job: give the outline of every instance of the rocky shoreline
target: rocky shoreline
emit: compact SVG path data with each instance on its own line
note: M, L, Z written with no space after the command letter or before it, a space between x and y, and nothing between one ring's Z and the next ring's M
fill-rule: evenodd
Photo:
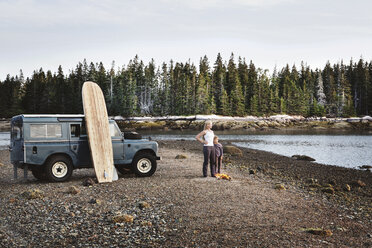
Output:
M120 116L110 117L115 119L121 129L133 131L146 130L201 130L206 119L213 120L214 125L213 130L242 130L253 131L260 130L281 129L285 130L289 129L320 130L353 130L372 131L372 117L368 116L363 117L343 118L337 118L315 117L306 118L302 116L298 116L278 115L266 117L257 117L253 116L239 117L208 115L196 115L192 116L176 116L154 117L136 117L124 118ZM2 119L0 122L0 132L10 131L10 119Z
M359 130L372 131L372 118L368 116L361 118L328 118L324 117L312 118L307 118L300 116L279 115L267 117L256 117L252 116L242 117L234 117L210 115L206 116L197 115L184 117L180 116L160 117L135 117L126 119L119 117L114 117L119 126L123 130L199 130L203 128L205 120L213 120L213 130L245 130L250 131L276 129L305 129L326 130L330 129L337 130Z
M60 247L217 247L370 247L372 243L372 181L371 172L324 165L306 161L297 160L267 152L235 147L225 154L223 171L232 177L231 181L200 177L202 159L201 146L195 141L159 141L161 159L156 173L150 178L137 178L133 174L121 175L119 180L110 184L94 184L94 173L92 169L76 170L70 182L60 183L39 182L30 175L29 180L13 180L8 151L0 151L0 247L43 247L47 246ZM225 147L230 145L224 142Z

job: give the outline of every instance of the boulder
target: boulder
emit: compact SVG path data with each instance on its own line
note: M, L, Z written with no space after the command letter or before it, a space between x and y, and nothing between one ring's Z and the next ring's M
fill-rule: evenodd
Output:
M102 201L98 199L96 199L92 198L94 199L90 199L89 203L91 204L95 204L100 205L102 204Z
M286 190L285 186L281 184L276 184L275 187L275 189L280 190Z
M365 187L366 185L363 181L359 180L355 180L357 181L353 181L351 184L352 186L359 187Z
M180 154L176 156L175 159L187 159L187 156L183 154Z
M228 145L229 146L225 146L224 149L224 153L234 155L242 156L243 153L242 150L234 146Z
M95 184L95 181L91 178L86 178L83 182L83 186L91 186Z
M372 166L370 165L363 165L358 167L361 169L367 170L371 170L372 168Z
M335 192L335 190L331 187L325 187L327 188L323 188L322 191L322 192L330 194L334 194Z
M146 208L150 208L150 204L149 203L145 201L142 201L138 203L138 206L141 210Z
M75 195L80 193L80 190L74 186L70 186L68 189L68 193L72 194L76 194Z
M44 198L44 194L41 190L37 189L31 189L33 190L29 190L22 193L22 196L26 198L27 199L31 200L32 199L42 199Z
M315 161L315 159L310 157L306 155L293 155L292 158L297 160L310 161Z
M117 215L112 218L112 221L115 223L122 223L124 222L129 223L133 223L134 219L135 218L131 215L125 214L119 214L121 215Z
M349 184L345 184L343 187L343 190L349 192L351 191L351 188Z
M347 122L341 121L343 122L340 122L334 123L332 127L330 128L339 129L344 129L351 128L351 125Z
M331 230L327 230L318 228L308 228L310 229L306 229L305 231L314 235L325 236L332 236L333 234Z

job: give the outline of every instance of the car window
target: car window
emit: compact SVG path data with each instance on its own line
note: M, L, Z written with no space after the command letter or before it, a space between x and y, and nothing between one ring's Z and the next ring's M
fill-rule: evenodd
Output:
M12 129L11 135L13 140L17 140L21 139L22 134L22 130L21 127L17 126L13 126Z
M33 138L58 138L62 137L62 125L58 124L31 124L30 127L30 137Z
M70 133L71 137L80 137L80 124L71 124L70 127Z
M114 123L109 123L109 125L110 133L111 137L116 137L121 136L121 132L120 131Z

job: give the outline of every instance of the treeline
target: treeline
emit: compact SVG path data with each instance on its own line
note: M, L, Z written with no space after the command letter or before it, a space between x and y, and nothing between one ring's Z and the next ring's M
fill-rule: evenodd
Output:
M22 113L83 113L81 93L82 86L85 81L93 81L99 84L105 95L109 115L135 116L144 115L152 115L157 116L174 115L214 114L240 116L249 115L268 115L281 113L308 116L341 116L372 115L372 62L366 62L361 59L357 62L350 61L347 66L343 62L332 65L328 62L324 68L313 70L302 63L299 68L286 66L280 70L276 70L270 75L268 71L256 67L252 61L248 63L242 58L235 59L233 53L228 61L224 61L219 53L212 67L207 57L201 58L198 67L191 62L181 63L171 61L156 67L154 60L145 65L137 56L126 65L115 70L115 64L109 69L104 68L103 63L88 63L85 59L66 75L60 66L56 74L42 69L35 71L31 77L24 78L22 71L16 76L8 75L4 81L0 81L0 117L9 117Z

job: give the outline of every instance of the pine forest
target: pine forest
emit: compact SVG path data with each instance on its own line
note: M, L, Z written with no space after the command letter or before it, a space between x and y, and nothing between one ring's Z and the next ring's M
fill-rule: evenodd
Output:
M299 67L287 65L283 68L276 68L270 74L268 70L257 68L252 61L248 62L243 58L235 58L233 53L227 62L219 54L212 65L206 56L201 58L198 66L190 62L182 63L170 61L157 67L154 60L145 65L137 56L125 66L117 67L113 61L111 69L106 69L102 63L89 63L85 60L66 74L60 65L57 72L45 71L41 68L26 79L21 71L16 76L7 75L4 81L0 81L0 117L10 117L21 113L36 114L48 113L55 114L64 114L83 113L82 107L81 90L84 81L93 81L100 85L105 95L109 115L134 116L155 116L209 114L240 116L252 115L257 116L266 116L276 114L287 114L292 115L342 117L372 115L372 63L360 59L346 64L342 61L332 65L328 62L324 68L313 70L303 62Z

